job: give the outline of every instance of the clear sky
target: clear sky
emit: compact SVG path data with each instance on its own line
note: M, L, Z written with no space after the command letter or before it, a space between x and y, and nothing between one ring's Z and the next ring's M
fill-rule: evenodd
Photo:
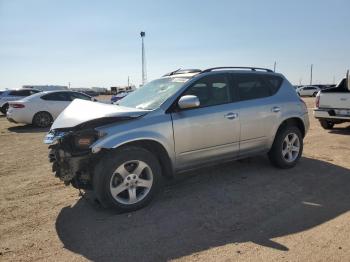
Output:
M314 63L314 83L331 83L339 80L350 66L350 0L309 0L277 1L271 0L257 1L193 1L189 0L165 1L134 1L44 0L0 0L0 89L9 88L18 88L25 84L54 84L67 85L70 81L72 87L111 86L127 83L127 76L137 85L141 82L141 43L139 34L142 29L146 31L146 51L148 79L154 79L169 71L179 68L204 68L224 65L257 66L273 68L274 61L277 61L277 71L281 72L293 83L309 83L309 66Z

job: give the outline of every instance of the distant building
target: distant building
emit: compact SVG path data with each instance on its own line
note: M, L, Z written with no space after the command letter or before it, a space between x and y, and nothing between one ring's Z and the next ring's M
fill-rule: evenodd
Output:
M132 85L128 86L117 86L111 87L111 93L113 94L117 94L123 92L130 92L135 90L136 88L136 86L135 85Z
M100 94L105 94L109 91L108 90L107 88L99 87L91 87L91 91L92 90Z
M84 93L91 96L98 96L99 94L99 93L95 91L90 88L78 87L80 88L70 88L69 90L75 91L79 92Z
M43 91L47 91L62 90L68 90L68 88L67 86L53 85L23 85L22 88L30 88L39 90Z

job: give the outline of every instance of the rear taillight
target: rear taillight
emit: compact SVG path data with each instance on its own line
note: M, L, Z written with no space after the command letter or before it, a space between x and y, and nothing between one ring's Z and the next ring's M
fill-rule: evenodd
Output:
M316 104L316 108L319 108L320 98L319 94L318 96L317 94L315 102Z
M25 105L17 103L10 103L10 105L9 106L13 108L24 108L25 106Z

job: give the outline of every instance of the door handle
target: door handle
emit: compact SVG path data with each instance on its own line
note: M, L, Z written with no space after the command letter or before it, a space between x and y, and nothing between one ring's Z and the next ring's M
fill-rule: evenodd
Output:
M229 112L231 113L227 113L225 116L225 118L230 119L235 119L239 116L237 115L239 114L235 113Z
M277 106L276 106L272 108L271 111L276 113L281 111L281 108Z

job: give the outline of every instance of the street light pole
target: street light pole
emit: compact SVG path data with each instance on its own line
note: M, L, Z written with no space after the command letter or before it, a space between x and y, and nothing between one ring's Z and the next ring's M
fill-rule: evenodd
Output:
M144 85L147 81L146 62L145 51L144 45L144 41L145 33L144 31L141 31L140 34L142 42L142 85Z
M312 85L313 77L313 64L311 64L310 73L310 85Z

